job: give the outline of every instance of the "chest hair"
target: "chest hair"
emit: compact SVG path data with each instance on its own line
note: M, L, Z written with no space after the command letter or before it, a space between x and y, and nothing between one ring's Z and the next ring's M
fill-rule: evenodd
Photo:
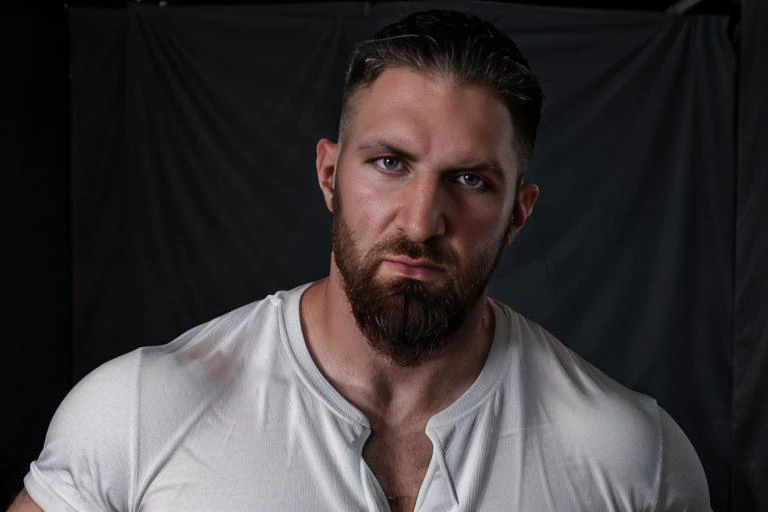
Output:
M387 497L392 512L410 511L414 509L417 496L431 459L433 447L431 442L422 428L404 432L400 432L384 429L374 429L362 450L364 459L377 479Z

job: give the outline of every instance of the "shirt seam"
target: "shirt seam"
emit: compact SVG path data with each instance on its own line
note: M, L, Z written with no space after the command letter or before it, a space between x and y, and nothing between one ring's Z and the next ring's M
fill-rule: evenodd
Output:
M335 405L334 401L323 392L314 381L294 348L294 341L291 335L291 329L292 323L288 317L289 300L299 301L298 307L300 312L300 302L301 297L311 283L286 292L289 296L273 297L278 301L281 350L304 387L310 391L328 409L336 416L349 423L366 429L370 429L369 425L348 414Z

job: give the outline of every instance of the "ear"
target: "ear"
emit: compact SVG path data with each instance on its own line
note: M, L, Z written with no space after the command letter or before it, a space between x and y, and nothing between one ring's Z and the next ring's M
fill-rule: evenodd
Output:
M316 168L319 185L323 194L326 205L329 211L333 213L333 196L335 192L337 163L338 152L339 146L328 139L324 138L318 141L316 149Z
M518 192L513 212L513 217L507 235L507 244L511 244L521 230L527 219L532 213L540 192L538 185L531 183L525 183Z

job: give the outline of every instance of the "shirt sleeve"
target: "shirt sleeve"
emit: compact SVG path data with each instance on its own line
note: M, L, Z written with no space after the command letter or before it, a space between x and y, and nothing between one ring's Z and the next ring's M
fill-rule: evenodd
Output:
M662 456L660 471L659 493L657 503L657 512L702 512L711 511L707 480L701 463L691 443L682 430L666 411L659 407L662 442Z
M93 371L75 386L60 405L49 426L43 449L38 459L32 463L24 481L25 487L34 501L46 511L126 511L130 509L133 470L131 453L136 421L135 370L137 358L134 352L111 361Z

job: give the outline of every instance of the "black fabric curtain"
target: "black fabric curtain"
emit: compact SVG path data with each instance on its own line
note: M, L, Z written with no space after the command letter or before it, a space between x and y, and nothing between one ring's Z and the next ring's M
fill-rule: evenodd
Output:
M768 218L768 65L768 4L759 0L743 0L738 85L736 238L735 251L735 306L733 348L733 442L732 481L734 510L751 510L768 511L768 379L765 369L768 362L768 230L765 223Z
M541 79L548 100L529 177L541 186L542 198L521 237L506 252L492 284L492 295L536 320L600 369L629 387L656 397L686 431L703 461L715 511L767 510L766 471L765 428L768 424L759 386L767 349L765 284L768 241L759 228L766 211L757 194L768 190L758 134L768 118L764 96L754 113L745 99L763 94L738 65L752 58L752 73L760 75L758 51L741 55L729 36L728 18L543 8L485 2L338 3L211 7L165 7L134 5L120 10L71 9L71 207L73 306L73 371L77 379L110 358L143 345L165 343L184 330L242 304L325 275L328 269L330 222L315 181L314 148L318 137L335 137L344 67L354 42L411 11L439 6L469 10L493 22L517 41Z
M0 16L0 61L4 64L0 73L0 234L0 278L3 369L0 374L0 426L4 435L0 447L0 510L4 510L10 500L22 487L22 477L40 449L52 414L73 384L71 369L71 290L69 249L68 118L69 91L68 84L67 17L63 8L46 14L25 11L6 13L4 4Z

